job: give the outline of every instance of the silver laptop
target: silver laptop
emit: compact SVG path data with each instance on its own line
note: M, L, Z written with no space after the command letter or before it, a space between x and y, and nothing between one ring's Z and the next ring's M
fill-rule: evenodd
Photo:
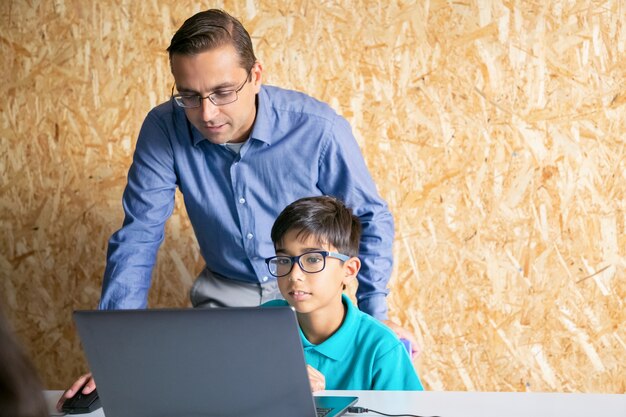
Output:
M356 403L358 397L314 397L311 392L295 313L289 307L247 308L122 310L74 311L74 318L89 365L94 377L106 417L315 417L328 410L327 417L343 415L348 407Z

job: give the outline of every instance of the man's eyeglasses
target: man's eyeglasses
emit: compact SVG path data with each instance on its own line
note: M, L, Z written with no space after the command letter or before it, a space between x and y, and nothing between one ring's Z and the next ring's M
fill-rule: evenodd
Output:
M198 94L173 94L174 90L174 86L172 86L172 95L177 105L183 108L195 108L200 107L203 99L208 99L216 106L220 106L232 103L238 100L238 94L250 79L250 74L249 72L246 79L239 88L228 90L219 90L212 93L205 97Z
M351 258L346 255L334 252L324 251L310 251L297 256L290 257L288 256L277 256L266 258L265 261L268 267L270 274L276 277L282 277L288 275L296 262L299 266L304 272L311 273L321 272L325 268L326 258L330 257L338 259L342 261L346 261Z

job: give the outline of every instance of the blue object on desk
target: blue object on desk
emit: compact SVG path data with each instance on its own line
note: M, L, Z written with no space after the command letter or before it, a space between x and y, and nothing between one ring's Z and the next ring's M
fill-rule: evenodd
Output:
M412 353L412 351L411 344L409 340L402 338L400 340L406 349L409 355L410 357Z

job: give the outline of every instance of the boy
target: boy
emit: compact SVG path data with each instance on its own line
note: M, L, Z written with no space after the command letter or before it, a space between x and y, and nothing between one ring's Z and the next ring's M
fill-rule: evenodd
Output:
M265 260L270 273L276 277L281 294L286 299L267 302L263 306L278 306L291 305L296 311L312 390L424 390L403 345L392 331L379 321L357 309L343 292L349 282L356 278L362 262L357 258L361 233L361 225L358 218L338 199L327 196L304 198L293 202L283 210L276 220L271 231L271 236L277 255Z

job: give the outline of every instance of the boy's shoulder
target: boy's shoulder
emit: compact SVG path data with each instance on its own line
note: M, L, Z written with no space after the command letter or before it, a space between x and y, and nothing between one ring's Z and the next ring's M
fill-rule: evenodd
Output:
M355 343L370 346L377 346L379 351L383 351L392 349L397 345L401 343L395 333L387 326L377 319L359 310L352 302L348 296L343 293L342 300L347 309L346 318L337 332L330 338L336 341L346 342L349 340L351 344ZM284 299L277 299L263 303L260 307L277 307L290 306Z
M362 331L369 335L374 334L379 337L385 339L393 341L398 341L396 334L389 327L379 320L366 313L357 310L358 312L361 323L360 324Z
M353 327L355 332L354 337L356 343L367 345L377 345L381 349L391 349L401 343L396 335L390 328L380 321L368 314L361 311L350 302L349 308L354 317L348 324Z

